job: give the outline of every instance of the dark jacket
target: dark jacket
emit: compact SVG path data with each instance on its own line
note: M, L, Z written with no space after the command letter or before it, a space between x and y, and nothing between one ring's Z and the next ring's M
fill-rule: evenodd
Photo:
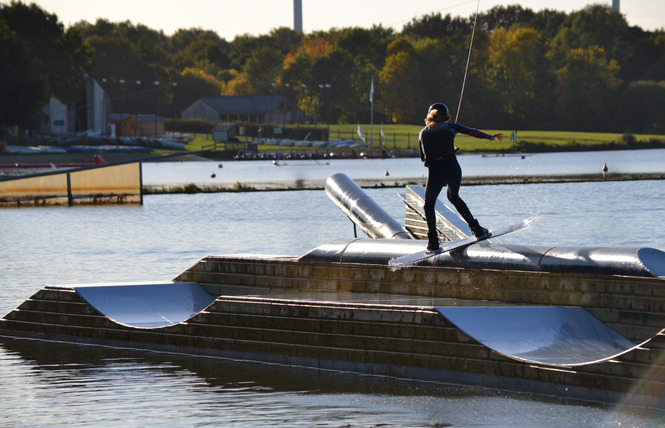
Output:
M422 129L419 135L419 147L421 160L428 166L434 161L454 157L455 155L454 139L456 134L460 133L483 139L490 139L490 135L476 129L466 127L456 123L438 122L430 127L426 127Z

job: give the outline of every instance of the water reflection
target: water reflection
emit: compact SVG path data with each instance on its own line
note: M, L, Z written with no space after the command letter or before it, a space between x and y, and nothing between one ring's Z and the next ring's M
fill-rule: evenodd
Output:
M71 424L141 426L167 423L172 426L214 425L235 426L481 426L580 426L606 426L620 423L624 426L656 426L665 421L659 414L642 411L615 411L611 407L581 405L558 400L472 388L465 388L432 383L401 381L393 378L364 376L341 372L314 370L280 365L166 354L101 347L5 338L0 341L0 368L3 381L0 387L4 399L0 407L8 425L18 425L28 416L33 427Z

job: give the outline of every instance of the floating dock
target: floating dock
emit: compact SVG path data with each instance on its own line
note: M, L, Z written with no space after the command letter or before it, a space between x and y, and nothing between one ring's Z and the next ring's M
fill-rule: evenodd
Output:
M142 183L142 162L123 162L111 164L102 164L65 169L59 169L53 166L53 171L25 176L0 178L0 207L71 205L120 204L142 204L143 200Z
M426 263L399 270L391 270L386 260L426 246L424 240L412 239L419 220L418 196L422 188L407 189L407 224L402 235L371 220L374 206L358 202L364 197L346 199L344 212L365 230L383 231L380 237L327 243L300 257L264 256L207 256L176 277L172 283L46 286L0 320L0 335L7 336L231 358L471 386L665 410L665 253L655 249L537 248L490 243L473 245L458 253L438 256ZM449 233L465 234L464 225L453 219L445 226ZM350 193L358 192L352 185L341 186Z

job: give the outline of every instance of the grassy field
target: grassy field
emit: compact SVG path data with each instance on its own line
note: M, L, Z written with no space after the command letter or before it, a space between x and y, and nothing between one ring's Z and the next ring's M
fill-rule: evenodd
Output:
M549 131L517 131L517 147L511 140L512 130L505 130L483 129L486 133L504 133L504 141L494 141L482 140L463 135L457 135L455 142L461 151L471 152L550 151L583 150L590 150L614 148L643 148L652 146L656 148L665 147L665 135L660 135L604 133ZM415 125L384 125L384 147L390 151L407 151L417 149L418 145L418 134L422 127ZM359 143L358 124L330 125L329 130L330 140L343 139L353 139ZM360 124L367 142L372 141L371 149L379 149L381 140L381 124L376 124L372 127L368 124ZM188 146L188 150L200 150L212 148L213 142L210 136L199 134ZM284 147L259 145L259 150L288 149ZM299 150L315 150L312 148L298 147ZM253 141L249 137L240 137L244 141ZM220 145L217 150L222 150Z

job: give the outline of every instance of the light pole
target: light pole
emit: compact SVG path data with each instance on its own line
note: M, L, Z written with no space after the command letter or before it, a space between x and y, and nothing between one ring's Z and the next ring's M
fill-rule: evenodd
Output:
M124 114L124 85L125 81L124 79L120 79L119 82L121 86L121 117L122 119L122 114Z
M139 123L138 121L139 101L139 88L141 84L141 80L137 80L136 83L137 85L136 102L135 125L135 138L138 138L138 127Z
M101 81L103 82L101 98L100 102L101 106L101 114L102 116L100 125L101 129L101 135L108 135L109 131L109 125L107 122L107 107L105 102L106 88L107 79L102 77ZM91 128L95 129L97 125L96 116L97 118L96 108L94 108L95 112L93 118L94 124Z
M274 83L271 83L272 88L270 101L270 105L268 118L268 122L269 126L271 126L272 120L273 99L274 97L277 84L273 82Z
M124 86L125 80L120 78L119 82L121 86L121 102L120 123L120 136L124 136L123 127L124 123ZM116 133L117 135L117 130Z
M327 128L327 136L329 140L329 91L332 86L331 84L327 83L325 84L320 84L319 86L321 89L325 89L326 95L326 119L325 117Z
M289 98L290 92L289 94L290 85L291 87L290 83L284 83L284 87L286 88L285 93L286 97ZM283 116L283 126L285 126L288 124L287 117L287 116L291 116L285 112Z
M301 111L299 107L298 106L297 117L295 139L299 139L297 138L299 130L299 126L301 118ZM301 89L300 94L301 94L300 98L302 99L305 92L307 88L307 86L304 82L300 84Z
M158 97L159 85L159 81L154 81L155 89L155 127L154 140L157 140L158 130Z
M177 119L177 113L176 96L176 92L177 82L173 82L172 84L173 90L173 109L174 113L173 116L174 120L173 133L173 138L175 141L175 122Z

